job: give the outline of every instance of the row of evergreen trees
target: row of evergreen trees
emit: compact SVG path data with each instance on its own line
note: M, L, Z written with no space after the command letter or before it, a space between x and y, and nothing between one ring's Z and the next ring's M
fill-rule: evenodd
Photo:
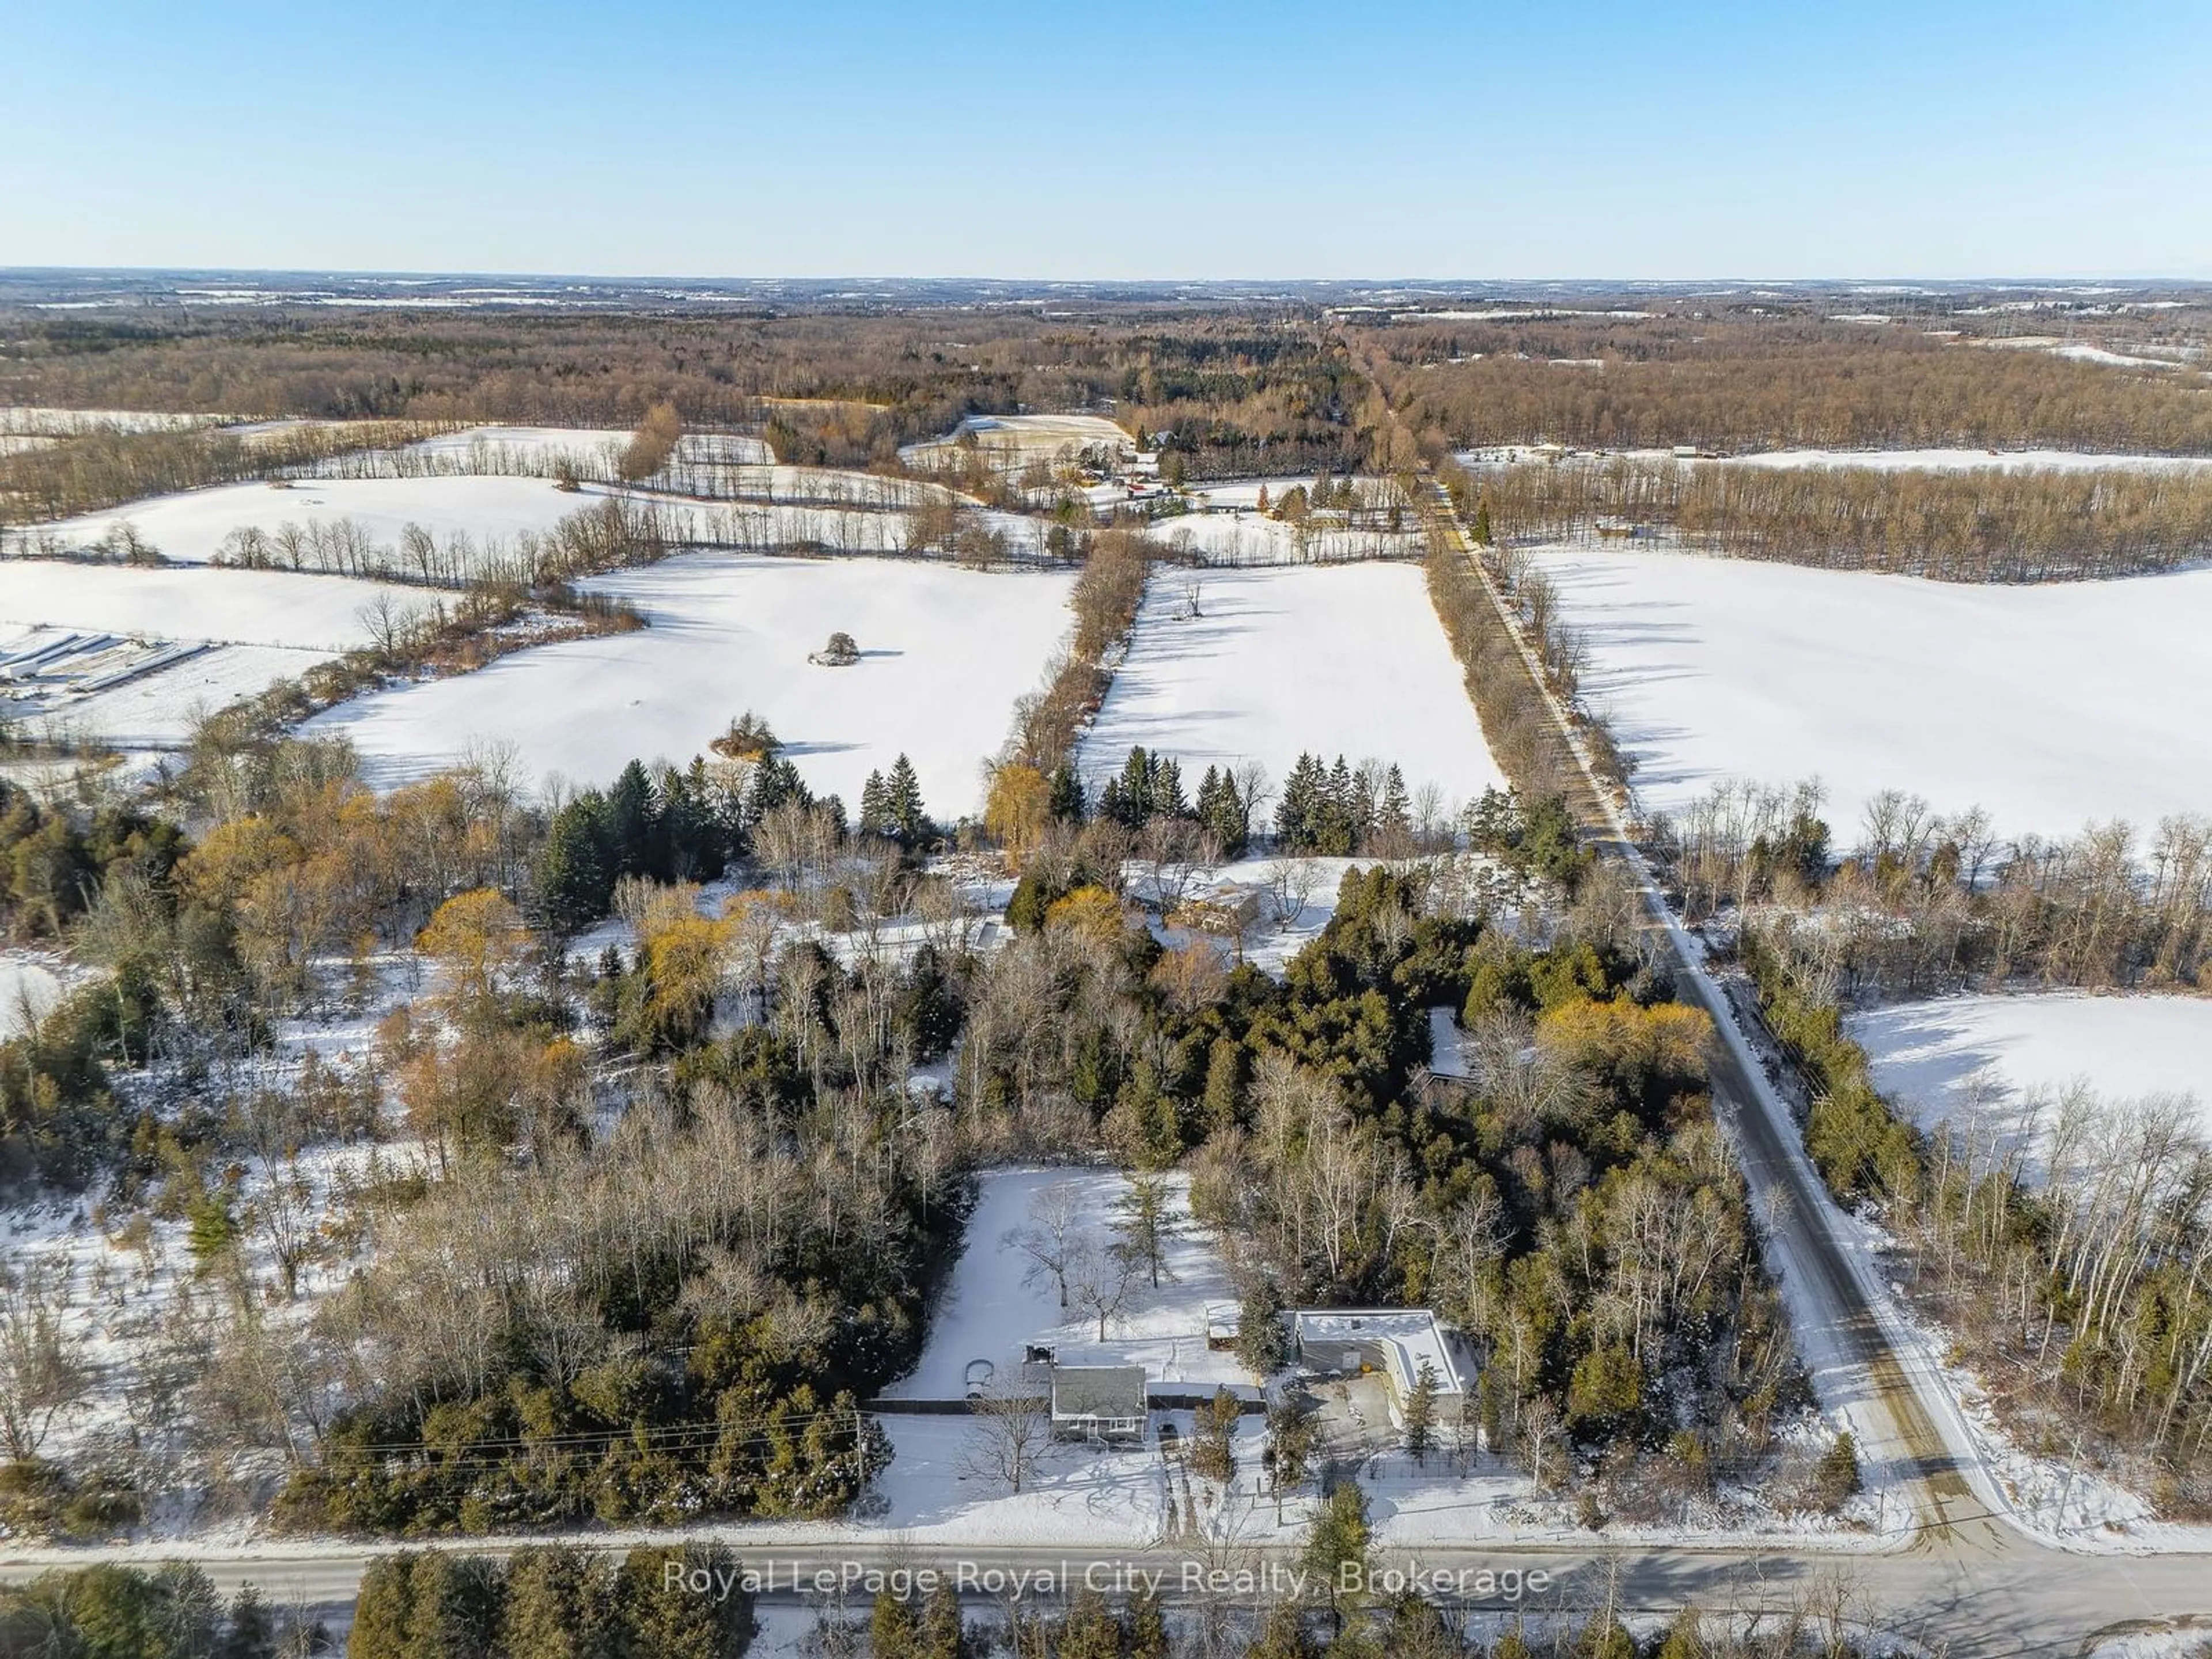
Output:
M555 814L534 872L544 919L558 932L572 932L589 926L607 915L617 881L628 875L662 881L713 881L750 852L752 835L764 816L786 805L826 807L844 830L844 805L834 795L817 800L794 765L769 749L741 771L710 768L701 757L682 769L665 765L653 772L633 759L609 789L586 789ZM926 811L916 770L902 752L888 772L872 771L862 792L857 832L878 835L911 850L939 833Z
M635 1548L619 1562L568 1546L520 1549L506 1560L436 1552L379 1557L362 1577L347 1652L349 1659L416 1659L416 1656L478 1656L482 1659L556 1659L560 1656L682 1659L739 1659L753 1634L752 1604L736 1559L722 1548Z
M1156 818L1195 822L1229 858L1240 857L1249 846L1251 831L1251 803L1230 771L1210 764L1200 783L1194 804L1186 798L1179 764L1173 757L1138 746L1131 748L1121 772L1103 784L1097 804L1098 817L1138 830ZM1078 784L1078 816L1081 805Z
M1382 838L1409 844L1413 827L1412 806L1401 769L1395 763L1379 774L1370 765L1355 771L1340 753L1330 767L1312 753L1302 753L1287 778L1275 815L1276 836L1285 850L1324 856L1349 856L1369 849Z
M887 775L879 770L872 770L861 793L860 816L856 829L896 842L901 847L911 849L935 835L935 828L927 812L917 774L907 754L900 752Z
M607 914L616 884L623 876L643 876L659 882L715 879L750 849L750 832L764 815L788 801L810 805L815 799L792 763L770 756L737 775L711 769L699 757L684 770L665 765L653 773L634 759L608 789L586 789L555 813L535 870L536 887L546 922L567 933L588 926Z

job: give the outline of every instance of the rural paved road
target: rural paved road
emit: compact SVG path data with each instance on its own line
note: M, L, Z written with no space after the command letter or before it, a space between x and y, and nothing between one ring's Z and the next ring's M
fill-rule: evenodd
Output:
M1501 1543L1422 1549L1413 1559L1473 1589L1479 1571L1522 1573L1521 1599L1469 1594L1468 1605L1500 1610L1670 1612L1689 1602L1706 1611L1777 1609L1842 1584L1888 1629L1964 1659L2080 1653L2092 1633L2129 1622L2212 1614L2212 1555L2077 1553L2051 1547L2018 1528L1981 1468L1940 1379L1913 1371L1885 1325L1880 1294L1832 1233L1832 1206L1802 1154L1794 1122L1662 896L1554 702L1560 738L1588 786L1580 810L1600 849L1632 872L1676 967L1680 993L1705 1006L1726 1041L1713 1060L1714 1097L1733 1136L1755 1200L1770 1203L1799 1283L1798 1324L1831 1351L1817 1377L1825 1404L1852 1409L1869 1470L1911 1492L1921 1525L1909 1547L1881 1553L1824 1550L1793 1542L1771 1550ZM1000 1601L984 1577L1133 1565L1165 1573L1162 1592L1173 1599L1199 1593L1188 1574L1225 1565L1291 1564L1290 1551L1246 1549L1231 1563L1172 1548L1091 1555L1069 1548L916 1543L859 1530L834 1542L784 1543L775 1528L730 1527L711 1534L754 1566L772 1563L781 1585L769 1600L796 1602L792 1577L896 1564L970 1575L965 1589L977 1602ZM276 1603L347 1605L367 1562L392 1546L276 1546L183 1548L225 1589L251 1582ZM158 1560L160 1552L137 1547L15 1553L0 1557L0 1581L100 1559ZM1482 569L1440 488L1441 511L1479 571ZM441 1547L497 1552L483 1540L460 1540ZM1551 1578L1540 1592L1527 1587L1539 1571Z

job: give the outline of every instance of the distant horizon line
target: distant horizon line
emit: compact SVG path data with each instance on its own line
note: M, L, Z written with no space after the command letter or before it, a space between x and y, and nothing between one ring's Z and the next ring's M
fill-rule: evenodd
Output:
M1677 289L1721 283L1763 286L1955 289L2002 287L2057 289L2080 287L2212 287L2212 276L2073 273L1993 273L1966 277L1908 274L1790 276L1718 273L1661 277L1599 275L1505 276L1391 275L1365 276L1078 276L832 272L801 275L646 273L625 274L458 267L439 269L295 265L0 264L0 278L89 276L320 278L390 283L481 280L623 286L655 283L737 284L964 284L1041 289L1109 286L1249 288L1279 284L1309 288L1519 288L1551 286Z

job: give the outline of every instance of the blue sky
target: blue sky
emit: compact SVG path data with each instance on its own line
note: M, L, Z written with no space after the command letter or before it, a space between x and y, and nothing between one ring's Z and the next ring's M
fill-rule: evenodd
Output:
M2212 6L2204 0L1871 0L1859 4L1237 3L1149 5L765 3L296 0L0 0L0 264L189 265L696 276L875 274L1054 277L2212 276Z

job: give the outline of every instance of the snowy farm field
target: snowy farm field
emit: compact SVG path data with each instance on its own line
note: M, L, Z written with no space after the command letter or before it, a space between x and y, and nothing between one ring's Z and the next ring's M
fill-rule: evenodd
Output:
M428 599L421 592L341 577L200 568L149 568L40 561L0 561L0 713L13 720L125 748L171 746L184 738L198 709L217 709L370 640L365 613L383 600L399 617L418 611Z
M958 465L968 447L961 440L972 437L975 452L1000 468L1016 468L1035 460L1051 461L1089 449L1103 449L1111 453L1134 450L1132 436L1109 417L1081 415L1001 415L969 416L951 434L902 448L901 458L923 470Z
M1488 750L1418 566L1395 562L1155 572L1125 661L1082 751L1085 770L1098 780L1116 770L1133 744L1175 757L1190 781L1209 765L1258 760L1279 785L1303 752L1398 763L1411 791L1433 784L1449 802L1469 800L1504 781ZM1198 616L1188 615L1191 587L1198 588Z
M981 808L982 766L1006 740L1016 698L1033 688L1068 624L1066 602L1073 578L1063 573L985 574L921 562L846 559L816 561L699 552L590 581L592 590L635 602L650 621L645 630L555 644L508 655L475 673L373 695L319 716L309 729L349 736L375 785L391 788L451 764L479 739L514 744L523 777L536 784L556 774L578 784L608 781L632 757L688 762L747 708L767 718L811 787L856 804L865 778L905 751L917 769L931 810L947 817ZM836 630L853 634L863 655L850 667L819 667L806 660Z
M336 653L368 641L362 611L386 597L399 611L418 609L437 597L422 591L340 576L222 568L155 568L37 561L0 561L0 625L95 630L139 636L295 647Z
M1724 778L1778 784L1817 775L1826 787L1828 819L1848 843L1870 798L1888 788L1917 793L1946 813L1980 805L2005 834L2066 834L2118 817L2147 826L2170 814L2212 811L2212 730L2200 716L2212 699L2212 568L2104 581L2027 586L1964 585L1665 552L1618 552L1581 546L1542 550L1534 556L1590 651L1583 690L1637 761L1635 785L1645 811L1677 811Z
M544 477L455 477L313 480L280 489L263 483L242 483L159 497L35 528L36 542L65 550L86 548L128 525L164 559L187 563L212 562L233 533L252 528L274 537L287 523L307 529L350 520L377 544L396 547L408 526L416 526L444 542L461 533L479 544L546 532L590 499L561 490Z
M1869 1053L1877 1085L1923 1127L1954 1118L1964 1109L2015 1114L2035 1097L2050 1103L2075 1085L2085 1085L2107 1103L2137 1100L2156 1096L2190 1096L2203 1133L2212 1139L2212 999L2160 995L2090 996L2075 993L2017 995L1972 995L1893 1005L1854 1015L1850 1033Z

